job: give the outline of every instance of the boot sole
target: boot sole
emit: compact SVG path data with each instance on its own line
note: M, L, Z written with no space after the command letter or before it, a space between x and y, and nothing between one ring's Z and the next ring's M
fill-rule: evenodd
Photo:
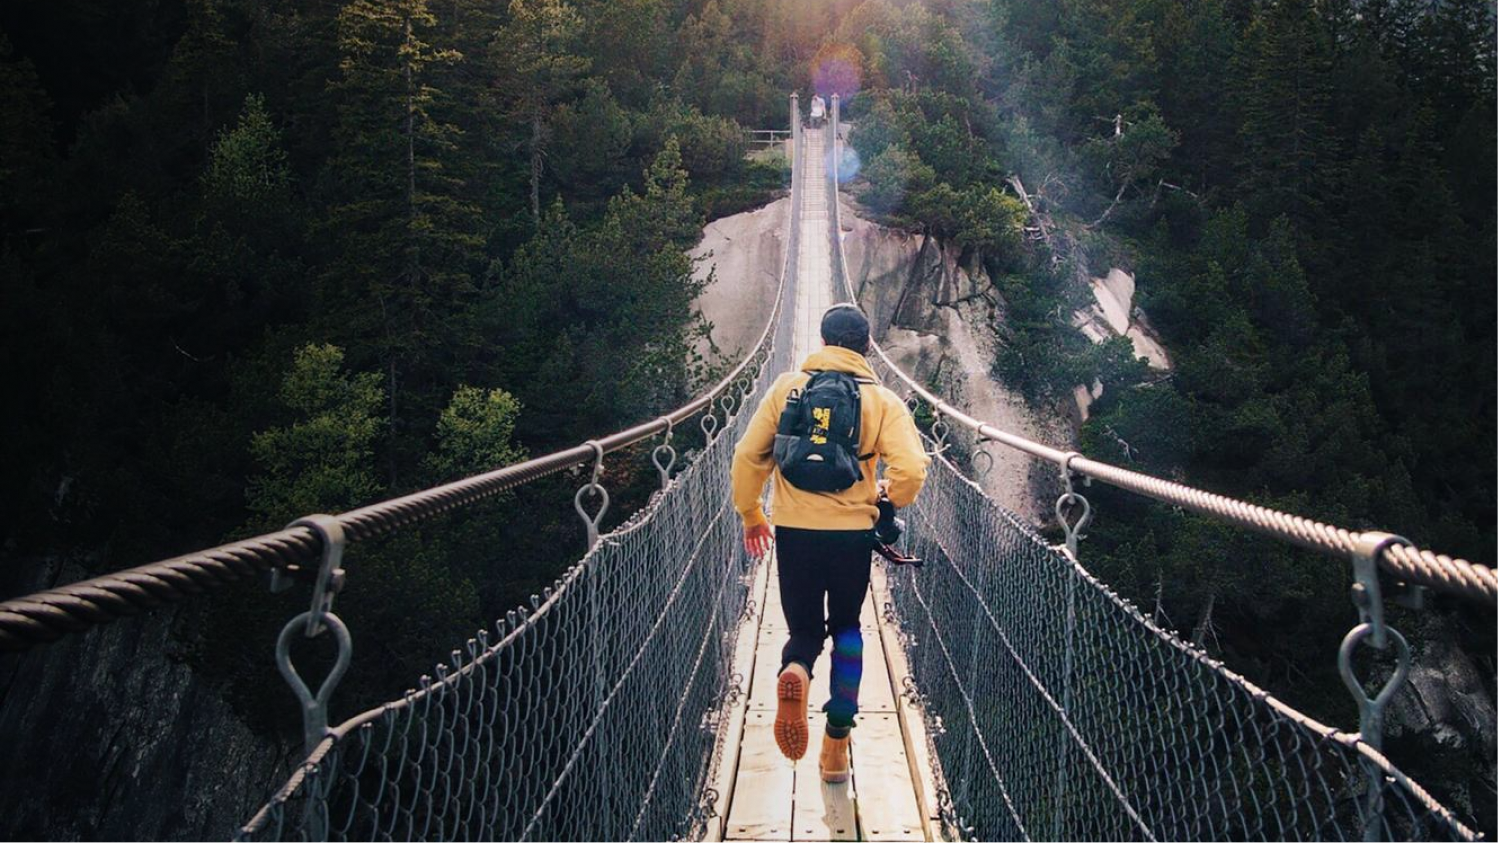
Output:
M850 771L833 772L833 774L822 770L821 777L823 782L831 784L847 783L852 775Z
M784 756L791 760L798 760L804 756L808 747L809 737L805 702L807 694L806 682L799 676L793 673L784 673L779 678L777 684L778 707L773 730L778 747Z

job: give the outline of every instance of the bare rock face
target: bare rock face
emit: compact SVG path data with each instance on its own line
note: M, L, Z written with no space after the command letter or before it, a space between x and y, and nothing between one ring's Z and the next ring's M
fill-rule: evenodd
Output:
M1422 617L1418 629L1406 631L1413 653L1408 683L1391 698L1385 725L1386 745L1399 764L1418 781L1437 790L1458 814L1492 821L1498 789L1498 712L1495 708L1493 690L1469 652L1462 645L1460 632L1449 613L1431 612Z
M702 241L688 254L697 260L693 276L702 281L712 272L716 277L697 299L698 310L712 326L711 341L727 359L736 362L759 337L773 309L783 263L785 230L791 202L787 197L759 209L717 219L705 227ZM705 343L698 351L705 354L708 350Z
M1167 371L1172 368L1171 360L1160 339L1142 310L1134 306L1135 275L1114 266L1103 278L1091 278L1089 282L1095 301L1073 314L1072 324L1095 345L1114 337L1126 337L1131 341L1136 357L1143 360L1153 369ZM1081 421L1086 421L1090 406L1101 394L1101 385L1094 383L1090 388L1079 384L1073 391Z
M170 611L124 620L20 654L0 658L0 838L54 840L103 839L205 840L226 838L252 815L282 781L300 747L276 746L271 739L251 733L220 696L187 665L173 660ZM26 593L81 578L81 568L46 562L37 564L31 582L8 584L7 593Z
M975 417L1024 437L1043 442L1069 442L1070 432L1060 418L1048 418L989 375L998 340L992 326L1003 319L1003 304L984 268L980 256L940 244L935 238L891 229L860 219L846 203L841 212L843 241L849 279L881 345L902 368ZM987 494L1031 523L1041 523L1050 517L1049 507L1042 502L1053 481L1053 470L1025 454L991 443L985 447L994 456L993 467L981 480ZM959 454L967 455L975 448L972 435L954 431L952 445Z

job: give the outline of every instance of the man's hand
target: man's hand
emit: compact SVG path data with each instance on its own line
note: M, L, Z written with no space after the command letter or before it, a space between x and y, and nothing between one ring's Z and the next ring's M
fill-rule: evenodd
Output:
M744 532L744 544L746 552L754 559L762 558L770 549L773 544L773 535L772 528L767 524L760 524L746 528Z

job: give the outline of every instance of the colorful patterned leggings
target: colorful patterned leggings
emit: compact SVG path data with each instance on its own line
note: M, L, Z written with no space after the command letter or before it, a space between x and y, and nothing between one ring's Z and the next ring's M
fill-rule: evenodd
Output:
M827 715L827 733L834 737L846 736L853 725L862 671L862 639L859 626L860 609L869 585L872 546L869 531L827 531L777 527L776 546L781 601L790 636L782 652L782 669L792 661L801 663L810 675L827 637L832 637L831 696L823 708Z

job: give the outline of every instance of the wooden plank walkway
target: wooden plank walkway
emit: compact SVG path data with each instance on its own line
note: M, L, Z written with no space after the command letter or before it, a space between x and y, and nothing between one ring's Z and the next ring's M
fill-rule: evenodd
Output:
M756 610L740 626L735 670L748 686L733 710L718 789L718 820L709 829L709 839L794 841L827 840L917 841L939 839L932 772L919 712L897 693L907 670L896 632L875 608L884 603L885 579L882 563L876 564L870 594L865 597L861 618L864 646L864 666L860 694L860 712L851 747L852 781L839 784L822 783L817 765L824 719L819 709L829 696L830 641L814 667L809 703L812 740L806 756L794 764L781 755L772 736L780 653L788 634L780 603L774 552L757 567L752 596ZM804 183L794 340L795 362L820 346L819 317L833 303L826 183L814 169ZM807 162L823 161L823 132L807 131L805 150Z

